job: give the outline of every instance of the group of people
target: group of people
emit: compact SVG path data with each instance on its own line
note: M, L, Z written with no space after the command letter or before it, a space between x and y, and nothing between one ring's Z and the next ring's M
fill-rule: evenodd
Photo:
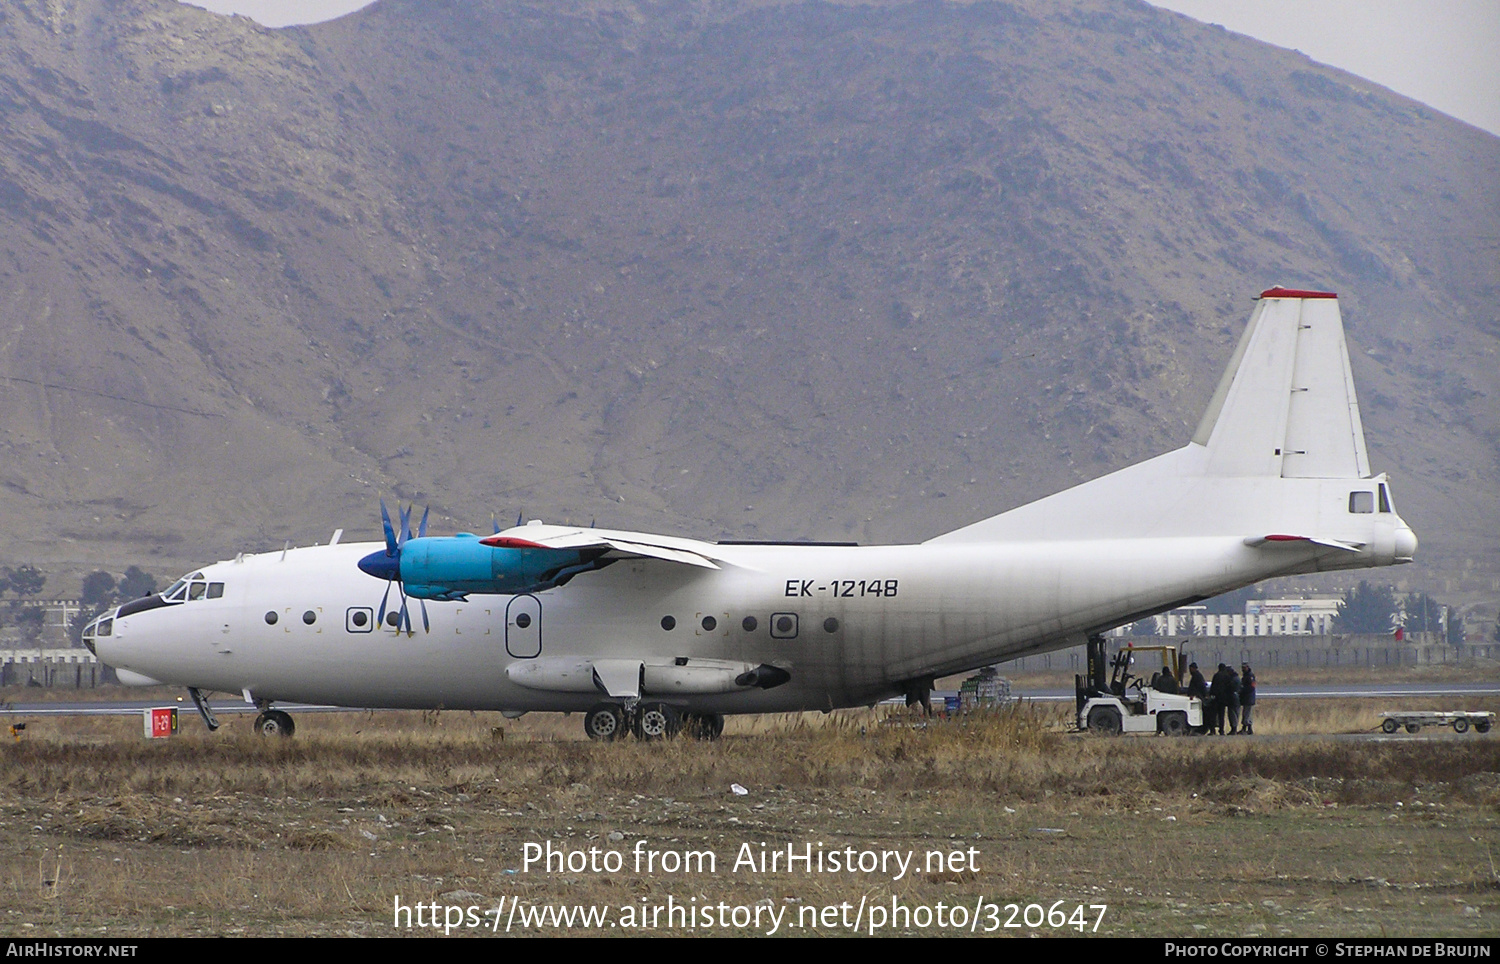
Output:
M1229 665L1220 662L1211 682L1205 680L1196 663L1191 663L1189 667L1190 677L1186 693L1203 700L1205 718L1209 731L1221 735L1225 734L1226 716L1230 735L1253 735L1253 708L1256 702L1256 676L1248 663L1242 663L1241 672L1237 672Z

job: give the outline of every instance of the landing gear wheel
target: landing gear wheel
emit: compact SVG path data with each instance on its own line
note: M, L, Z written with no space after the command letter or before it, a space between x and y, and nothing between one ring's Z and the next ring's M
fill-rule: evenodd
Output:
M600 703L591 708L584 717L585 732L591 740L608 742L618 739L625 730L625 717L621 706L613 703Z
M279 710L269 709L259 714L254 722L254 729L259 735L267 737L278 736L286 738L293 737L295 730L295 725L291 715Z
M707 741L718 740L722 734L724 726L724 718L722 714L712 713L690 713L684 714L682 727L684 732L696 739Z
M1486 720L1485 721L1481 721L1475 724L1474 728L1477 733L1483 734L1489 732L1491 728L1491 723Z
M665 739L675 736L681 727L681 717L676 709L664 703L647 703L639 707L634 719L634 728L636 736L640 739L650 741Z
M1453 720L1452 727L1455 733L1461 734L1467 732L1469 728L1469 721L1463 717Z
M1187 734L1188 726L1185 713L1177 712L1163 713L1159 718L1159 726L1162 734L1168 736L1181 736Z
M1406 733L1413 734L1418 733L1421 728L1421 724L1412 722L1405 724Z
M1381 725L1382 731L1387 734L1393 734L1397 732L1401 725L1394 719L1385 719Z
M1119 712L1114 707L1106 706L1100 706L1090 711L1087 720L1089 731L1107 735L1119 735L1122 730L1122 720Z

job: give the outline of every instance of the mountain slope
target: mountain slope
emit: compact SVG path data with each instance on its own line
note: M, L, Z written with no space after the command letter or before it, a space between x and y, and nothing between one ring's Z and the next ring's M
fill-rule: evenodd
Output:
M428 501L457 529L481 526L490 511L735 538L921 539L1179 444L1189 435L1260 289L1276 283L1341 291L1375 468L1392 472L1401 509L1423 538L1417 580L1499 577L1500 429L1495 352L1500 333L1500 141L1373 85L1280 50L1135 3L442 3L387 0L334 23L275 31L160 0L19 0L0 22L0 298L0 504L9 523L0 558L84 567L148 561L165 572L242 549L324 538L336 525L373 538L378 493Z

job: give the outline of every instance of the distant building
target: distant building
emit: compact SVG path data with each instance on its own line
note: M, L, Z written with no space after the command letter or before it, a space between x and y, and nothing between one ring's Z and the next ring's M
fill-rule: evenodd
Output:
M43 630L37 644L48 646L68 645L69 631L80 610L80 603L76 600L27 601L21 602L24 608L42 608L44 613ZM22 643L21 633L12 619L5 619L5 625L0 625L0 648L12 648Z
M1205 606L1199 605L1182 607L1154 617L1157 635L1167 636L1257 637L1264 636L1330 635L1342 601L1340 597L1252 600L1246 602L1244 614L1210 614Z

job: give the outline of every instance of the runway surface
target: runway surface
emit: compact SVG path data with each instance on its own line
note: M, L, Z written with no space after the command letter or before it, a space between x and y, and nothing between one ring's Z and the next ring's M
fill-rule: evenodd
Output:
M1317 698L1386 698L1393 699L1473 696L1500 696L1500 682L1327 685L1314 684L1259 687L1259 700ZM185 694L174 702L170 700L92 700L0 703L0 716L25 717L137 715L146 708L176 705L183 714L197 712ZM1043 702L1072 701L1075 697L1071 689L1013 690L1012 696L1028 701ZM368 708L290 703L276 703L277 708L293 714L316 712L360 712ZM259 712L257 708L238 700L211 701L212 710L217 716ZM957 691L933 691L935 706L945 697L957 697Z

